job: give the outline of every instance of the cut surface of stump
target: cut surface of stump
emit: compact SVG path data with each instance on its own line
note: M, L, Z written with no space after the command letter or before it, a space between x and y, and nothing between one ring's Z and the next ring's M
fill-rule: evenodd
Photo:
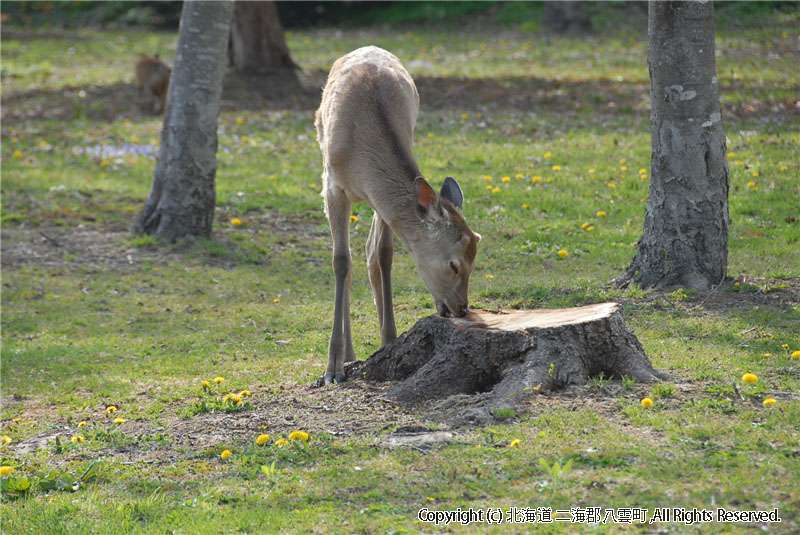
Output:
M584 385L591 376L620 379L624 376L640 382L649 382L671 378L653 367L633 331L626 326L616 303L603 303L575 308L511 311L472 310L466 318L448 318L429 316L420 320L412 328L365 360L354 363L347 368L348 376L369 381L394 383L385 396L399 403L410 405L461 395L481 395L482 404L490 409L518 406L527 396L571 385Z

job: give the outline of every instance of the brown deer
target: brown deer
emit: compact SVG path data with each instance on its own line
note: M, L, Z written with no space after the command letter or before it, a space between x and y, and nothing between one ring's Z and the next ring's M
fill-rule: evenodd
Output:
M165 108L165 104L171 72L170 68L163 62L159 58L158 54L152 57L143 54L135 66L135 73L136 81L140 97L140 102L147 110L157 114L162 113Z
M335 306L327 369L324 378L326 384L345 381L344 363L356 360L351 335L349 307L351 272L349 229L352 202L366 201L375 210L366 247L369 276L377 309L382 346L397 337L392 304L391 271L393 252L393 233L397 235L411 255L440 315L463 317L468 313L468 283L475 261L480 235L470 230L462 213L463 195L458 183L451 177L446 178L439 195L422 176L412 152L412 138L419 107L419 96L412 78L394 55L373 45L356 50L338 59L330 71L315 122L323 160L323 195L333 241L333 267L335 278Z

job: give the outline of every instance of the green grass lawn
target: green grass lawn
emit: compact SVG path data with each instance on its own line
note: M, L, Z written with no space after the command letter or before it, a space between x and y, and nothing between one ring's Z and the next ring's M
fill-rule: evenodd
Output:
M763 11L744 27L720 10L717 63L729 155L731 228L728 283L711 293L616 290L606 286L630 262L643 227L650 153L648 77L644 18L623 18L613 5L596 15L602 30L587 39L552 38L524 19L526 5L509 4L493 22L479 16L464 23L288 31L288 45L312 87L338 56L361 45L375 44L396 52L418 82L422 101L414 152L426 177L437 187L448 174L461 181L469 225L483 235L471 286L471 306L486 308L552 308L616 300L655 366L681 379L673 384L638 385L600 379L557 393L533 396L524 414L510 414L492 427L453 429L422 411L394 407L359 381L340 388L311 389L308 385L324 371L334 295L329 237L320 194L321 159L313 127L313 103L254 110L226 106L220 117L217 183L218 207L213 240L167 247L128 232L150 189L161 119L140 114L132 101L133 63L142 51L173 57L177 35L138 31L4 32L2 44L2 423L1 464L15 468L3 484L0 527L4 533L528 533L531 525L436 526L417 521L418 510L548 507L556 510L670 507L780 510L781 524L557 523L536 526L537 533L753 533L795 533L800 525L800 360L790 355L800 349L800 219L799 11ZM351 313L356 354L363 360L378 348L379 333L362 251L372 215L369 206L355 205L352 231L354 270ZM435 310L408 254L399 249L394 266L396 317L401 333ZM409 425L453 433L438 446L389 448L385 440ZM244 390L252 392L239 403L221 397ZM309 441L288 438L295 429L310 433ZM742 382L745 372L759 377L753 385ZM260 434L271 435L266 445L255 444Z

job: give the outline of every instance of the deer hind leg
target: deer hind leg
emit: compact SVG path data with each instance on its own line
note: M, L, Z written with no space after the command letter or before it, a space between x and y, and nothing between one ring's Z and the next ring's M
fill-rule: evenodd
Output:
M373 218L372 224L366 246L366 253L370 280L377 309L379 325L381 334L381 346L385 345L397 337L393 311L391 280L391 271L393 256L393 239L392 232L387 223L380 218L376 212Z
M335 279L335 297L333 326L329 346L329 358L324 380L326 384L344 382L346 379L344 371L344 362L349 359L354 361L354 354L350 329L349 310L349 299L352 264L349 245L349 220L351 205L344 192L337 188L331 187L325 190L325 203L333 240L333 268Z

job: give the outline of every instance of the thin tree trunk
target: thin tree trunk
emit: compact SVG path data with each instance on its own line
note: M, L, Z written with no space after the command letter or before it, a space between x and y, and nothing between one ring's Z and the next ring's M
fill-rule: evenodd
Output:
M289 52L275 2L271 1L250 1L236 0L230 35L229 58L232 69L237 72L254 73L292 71L298 67L291 58Z
M138 219L134 230L138 233L153 234L170 242L183 237L209 237L212 227L216 195L215 186L217 137L216 133L220 98L226 67L226 50L234 2L227 1L188 1L184 3L179 33L178 46L169 88L159 155L148 200Z
M651 83L651 179L643 235L632 263L613 283L624 287L632 281L644 287L707 289L721 282L727 276L728 200L729 182L725 139L721 118L715 60L713 3L698 1L651 1L649 5L649 63Z

